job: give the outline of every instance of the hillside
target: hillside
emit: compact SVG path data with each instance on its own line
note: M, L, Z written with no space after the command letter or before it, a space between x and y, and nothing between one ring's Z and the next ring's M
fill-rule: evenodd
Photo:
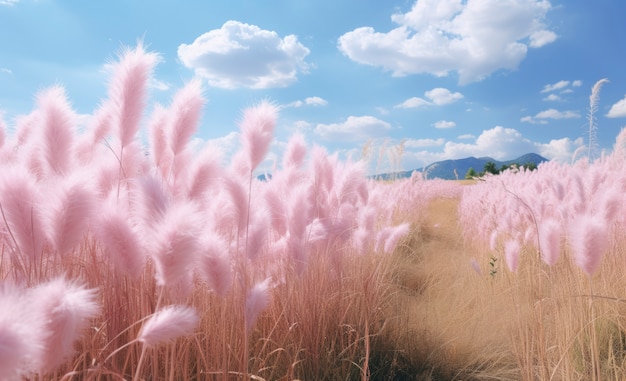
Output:
M527 153L515 159L504 161L499 161L489 157L482 157L480 158L470 157L462 159L438 161L423 168L406 171L376 175L375 177L380 179L407 178L411 176L414 171L419 171L425 173L428 179L438 178L448 180L456 180L455 169L459 179L462 179L471 167L477 172L482 171L486 163L491 161L495 163L498 169L503 165L509 165L514 163L521 164L533 163L536 165L549 160L535 153Z

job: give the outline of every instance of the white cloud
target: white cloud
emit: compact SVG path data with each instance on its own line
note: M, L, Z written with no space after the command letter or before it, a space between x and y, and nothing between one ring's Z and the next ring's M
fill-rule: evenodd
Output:
M570 85L570 81L565 80L561 80L561 81L551 84L545 85L541 92L542 93L552 92L553 91L565 88Z
M432 125L436 128L441 129L445 129L452 128L456 126L456 123L452 121L441 120L436 122Z
M475 139L475 135L469 134L462 134L464 135L460 135L456 138L463 140Z
M462 94L458 92L452 92L445 88L434 88L423 93L428 100L417 97L413 97L406 100L402 103L393 107L397 108L415 108L423 106L433 105L440 106L450 104L455 102L463 98Z
M555 94L550 94L546 97L542 99L545 101L560 101L562 100L561 97Z
M383 107L376 107L376 110L382 115L387 115L389 114L389 110Z
M609 111L606 115L607 117L611 118L626 117L626 95L624 98L612 105Z
M570 87L578 87L582 86L582 80L567 81L569 80L562 80L553 84L549 84L545 85L541 92L542 93L555 92L553 91L561 90L560 93L563 94L567 93L571 93L574 91Z
M540 30L535 32L530 35L530 42L529 46L533 48L538 48L553 42L557 39L557 35L553 32L548 30Z
M409 139L404 142L404 147L407 148L419 148L428 147L441 146L445 143L445 139L441 138L437 139Z
M294 122L293 125L294 128L299 131L307 130L312 127L311 123L310 123L306 121L300 120Z
M291 35L281 38L276 32L261 29L256 26L234 21L228 21L219 29L215 29L201 35L191 44L181 44L178 48L178 56L185 66L194 70L197 75L206 79L211 86L223 88L252 88L261 89L287 86L295 82L299 72L307 72L309 65L304 60L310 50L300 43L295 35Z
M526 116L521 118L520 121L535 124L546 124L548 119L556 119L554 120L562 119L566 119L579 118L582 116L576 111L569 110L565 111L560 111L552 108L540 112L534 116Z
M21 0L0 0L0 5L1 5L11 6L16 4Z
M0 68L0 73L9 74L13 74L12 70L11 70L7 68Z
M342 123L326 124L318 124L315 129L315 133L324 139L338 141L362 141L370 138L383 136L392 128L389 123L372 116L349 116L346 121Z
M423 106L432 105L432 103L427 101L422 98L417 97L413 97L408 99L401 103L393 107L396 108L415 108Z
M495 71L502 69L515 70L527 54L528 47L539 47L556 40L556 35L547 29L544 20L551 6L547 0L475 0L466 2L459 0L416 0L411 10L406 13L393 15L392 20L399 26L387 32L379 32L370 27L360 27L344 34L338 39L338 48L345 55L358 63L381 67L392 72L394 76L428 73L438 76L444 76L451 72L458 72L460 84L482 80Z
M320 106L324 106L328 104L328 102L322 98L320 97L315 96L313 97L308 97L303 100L304 101L301 100L295 101L285 105L282 107L294 107L296 108L301 107L305 105Z
M555 109L550 109L539 112L534 118L541 119L563 119L580 118L580 114L576 111L569 110L565 111L559 111Z

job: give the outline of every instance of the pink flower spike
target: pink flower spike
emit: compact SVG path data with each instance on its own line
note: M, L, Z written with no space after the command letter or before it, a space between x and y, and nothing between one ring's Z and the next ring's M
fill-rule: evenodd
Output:
M92 289L87 289L74 283L67 281L63 278L59 278L30 290L30 300L33 306L37 306L39 312L45 321L45 329L46 335L44 353L41 366L42 371L52 370L59 366L70 356L74 353L73 345L87 326L90 319L98 313L100 309L96 301L96 292Z
M267 308L270 302L270 298L271 278L267 278L262 282L255 284L248 292L246 298L245 310L246 332L249 332L252 327L255 323L261 312L266 308Z
M163 308L151 315L142 327L138 337L138 340L148 346L153 346L170 342L180 337L193 334L199 322L199 317L195 309L191 307L178 305L174 305Z
M272 139L278 108L266 100L255 107L246 109L240 126L242 134L243 144L244 150L247 154L249 162L249 168L250 173L254 170L263 159L269 148Z
M508 269L512 272L516 272L518 267L520 251L520 243L516 240L508 240L505 244L505 260L507 264Z
M607 223L602 219L596 217L585 215L587 216L580 216L573 227L570 238L573 251L575 263L591 277L599 266L602 258L608 246L609 237Z
M539 241L541 253L541 257L545 263L551 266L557 262L560 255L560 235L561 227L557 220L549 219L541 223L539 231Z

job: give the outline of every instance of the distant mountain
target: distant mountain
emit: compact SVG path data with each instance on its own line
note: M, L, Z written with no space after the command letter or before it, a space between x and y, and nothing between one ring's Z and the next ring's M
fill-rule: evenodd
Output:
M491 161L495 163L498 169L504 165L508 165L516 163L521 165L531 163L536 165L549 160L539 155L534 153L529 153L512 160L503 161L499 161L489 157L483 157L479 158L471 157L454 160L446 160L433 163L423 168L414 170L382 174L373 177L380 179L407 178L411 176L414 171L419 171L425 173L428 179L438 178L448 180L456 180L455 169L459 179L463 179L468 170L472 168L478 173L482 171L486 163Z

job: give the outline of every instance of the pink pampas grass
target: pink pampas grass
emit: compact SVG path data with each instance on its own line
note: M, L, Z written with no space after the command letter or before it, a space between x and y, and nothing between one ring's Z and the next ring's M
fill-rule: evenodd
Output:
M169 131L169 138L170 148L174 155L181 153L195 132L197 127L204 101L202 94L202 89L201 82L197 79L191 81L175 95L170 110L172 117L172 124Z
M264 101L255 107L244 110L243 120L240 125L244 150L247 155L249 174L260 164L267 152L272 139L276 116L278 111L277 107L266 101Z
M120 61L112 65L113 77L110 84L109 97L115 117L112 123L117 130L121 146L126 146L133 140L139 128L139 124L145 104L146 88L154 66L160 58L154 53L146 53L141 43L134 49L127 49L121 53Z
M541 252L541 259L547 264L551 266L555 264L558 260L560 255L560 250L561 228L559 222L553 219L548 219L541 222L539 229L539 244Z
M94 233L99 243L104 249L115 266L117 270L134 278L138 278L143 270L146 261L146 257L137 233L130 223L129 218L120 212L112 208L108 208L100 212L100 216L95 222Z
M52 370L60 365L70 356L74 353L73 343L81 336L83 330L88 326L89 320L97 315L100 309L96 301L96 292L78 285L63 278L59 278L38 286L31 291L31 300L43 317L45 324L43 334L45 338L44 352L41 365L43 371Z
M55 250L62 255L70 251L80 243L87 229L89 220L93 211L95 210L95 195L81 182L73 181L70 183L66 183L59 185L53 194L49 206L43 209L44 215L47 222L47 228L48 238Z
M249 290L246 296L245 309L245 318L246 332L249 332L260 314L270 303L270 286L271 278L268 278L263 281L256 284Z
M0 380L20 380L19 376L30 370L36 369L40 366L44 345L45 332L43 328L44 320L41 314L33 314L31 305L23 290L19 289L11 284L5 283L0 285L0 332Z
M590 276L594 274L600 264L602 257L608 246L609 238L607 222L596 216L585 215L579 217L572 227L572 231L570 235L570 242L573 250L575 263Z
M64 88L56 86L44 91L38 95L38 102L43 118L43 132L42 147L45 159L47 164L55 174L64 174L70 169L72 156L74 135L73 127L75 115L68 103L66 99Z
M165 307L151 315L142 327L138 337L138 340L148 346L153 346L170 342L180 337L191 335L200 321L195 309L191 307L178 305Z
M0 204L5 220L1 222L6 223L12 237L15 241L17 251L27 258L33 259L37 258L41 255L45 241L43 229L38 207L39 203L36 181L26 172L15 169L4 169L0 179Z
M505 244L504 249L505 260L507 264L508 269L512 272L516 272L518 267L519 262L520 250L520 245L518 241L513 239L509 239Z

